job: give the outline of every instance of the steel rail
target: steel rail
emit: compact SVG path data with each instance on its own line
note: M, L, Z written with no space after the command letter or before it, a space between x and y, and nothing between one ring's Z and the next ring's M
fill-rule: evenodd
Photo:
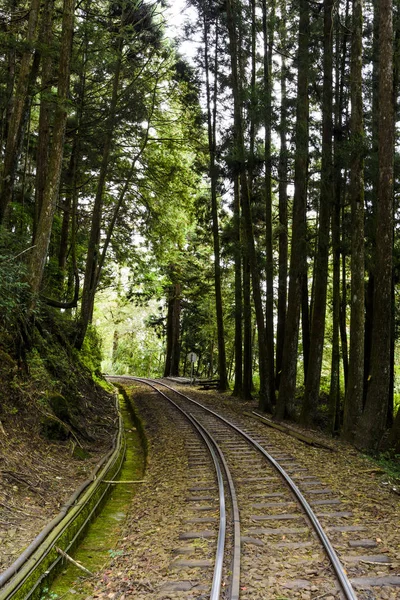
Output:
M260 444L244 431L216 412L208 408L197 401L190 398L181 392L162 382L155 380L151 380L169 389L190 402L216 417L238 433L243 437L260 452L281 475L286 482L304 510L321 542L324 549L331 563L335 573L338 579L346 600L357 600L357 596L331 543L313 510L297 486L291 478L281 466ZM139 379L133 377L131 379Z
M222 471L214 447L216 444L212 437L203 426L199 423L195 417L185 411L170 398L148 381L137 378L135 380L145 384L152 388L169 402L188 419L204 441L211 456L214 464L218 483L219 495L220 519L216 555L212 586L210 596L210 600L219 600L221 588L223 563L225 552L226 526L225 492Z

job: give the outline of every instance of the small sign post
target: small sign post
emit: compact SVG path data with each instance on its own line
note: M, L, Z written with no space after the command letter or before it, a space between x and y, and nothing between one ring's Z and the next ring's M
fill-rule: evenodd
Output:
M192 384L194 380L193 374L194 372L194 363L197 362L198 358L196 354L194 352L190 352L188 356L191 363L191 374L190 379Z

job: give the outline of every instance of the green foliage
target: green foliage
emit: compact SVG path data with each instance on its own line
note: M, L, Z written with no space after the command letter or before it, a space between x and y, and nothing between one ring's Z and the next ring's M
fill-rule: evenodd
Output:
M101 339L95 327L91 326L88 329L83 346L79 354L79 357L82 362L91 373L99 375L101 371L102 352L101 347Z
M11 236L0 230L0 331L11 333L15 331L21 322L25 322L28 304L30 299L29 287L26 281L26 268L20 255L21 250L19 246L15 244L15 240L10 240Z
M387 474L391 479L398 480L400 481L400 454L393 454L393 452L383 452L378 454L378 455L374 460Z
M400 411L400 395L399 393L395 393L394 396L394 415L396 415L398 411L399 409Z

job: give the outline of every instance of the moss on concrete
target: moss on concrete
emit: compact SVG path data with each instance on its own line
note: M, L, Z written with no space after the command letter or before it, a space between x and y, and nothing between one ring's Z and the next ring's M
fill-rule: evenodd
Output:
M92 572L98 571L108 563L114 556L118 555L117 544L121 534L125 517L132 498L138 487L134 485L116 485L109 499L100 514L90 526L84 539L73 555L73 558ZM119 480L133 480L142 478L145 466L145 454L143 449L142 436L137 427L133 423L131 408L123 396L120 396L120 405L126 433L126 458L120 474ZM56 600L61 597L66 598L83 599L87 597L85 582L87 576L75 566L66 563L65 569L56 579L50 589L43 590L42 600Z

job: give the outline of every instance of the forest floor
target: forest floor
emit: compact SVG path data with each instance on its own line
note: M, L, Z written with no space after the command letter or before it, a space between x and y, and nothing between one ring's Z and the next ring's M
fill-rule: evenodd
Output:
M88 439L75 437L59 442L45 441L41 432L41 414L23 407L3 406L0 424L0 571L9 566L40 531L59 511L61 506L90 473L109 448L115 425L115 411L110 396L99 390L85 398L83 418ZM106 568L89 579L78 578L74 589L64 597L88 599L105 598L115 599L169 597L156 595L152 581L155 576L168 572L174 543L174 531L180 518L178 498L184 493L185 477L185 460L183 442L168 423L152 423L151 414L145 412L140 415L144 420L149 444L149 457L145 483L134 496L121 539ZM310 431L305 432L332 447L333 451L308 445L277 430L269 429L273 438L311 472L321 473L321 465L329 464L324 473L324 482L337 493L343 503L375 529L379 554L390 549L395 574L400 570L400 497L395 491L396 481L371 460L340 440L333 440L320 432ZM215 409L223 410L228 416L256 409L256 403L239 402L228 395L181 386L183 392ZM121 379L140 408L140 395L144 390ZM313 598L308 592L292 593L291 598ZM382 591L375 598L393 598ZM255 422L261 431L265 431L266 425Z
M24 394L23 401L15 401L15 392L3 379L0 419L0 573L14 562L25 548L56 515L75 490L88 478L97 464L111 447L116 425L116 414L114 397L95 385L85 390L79 410L81 429L77 430L69 424L70 436L65 440L48 440L43 434L43 422L50 418L48 406Z
M160 592L159 584L171 573L171 561L182 516L182 506L180 499L187 494L186 467L187 459L182 438L165 415L153 415L148 401L143 403L141 397L150 393L143 388L121 379L138 407L140 416L144 421L149 444L148 466L145 478L146 482L135 493L125 524L123 534L110 562L103 570L90 579L78 576L71 593L62 597L89 600L100 598L124 600L130 599L141 600L153 598L201 598L200 592L167 594ZM377 553L389 553L392 563L390 567L392 575L398 575L400 571L400 498L393 490L393 482L379 466L347 444L324 436L320 433L307 431L332 447L334 451L307 445L274 429L270 429L271 438L311 472L320 475L322 468L324 481L352 511L356 520L368 526L368 530L373 532ZM241 403L226 394L222 395L211 391L199 391L185 386L182 390L192 397L229 416L256 408L255 403ZM360 596L379 600L398 598L398 588L394 592L378 588L372 595ZM308 600L316 597L312 590L290 590L287 597ZM254 593L250 590L241 590L244 598L265 598ZM261 433L265 431L266 425L255 422ZM327 600L336 600L334 596L327 596ZM273 593L269 598L277 598Z

